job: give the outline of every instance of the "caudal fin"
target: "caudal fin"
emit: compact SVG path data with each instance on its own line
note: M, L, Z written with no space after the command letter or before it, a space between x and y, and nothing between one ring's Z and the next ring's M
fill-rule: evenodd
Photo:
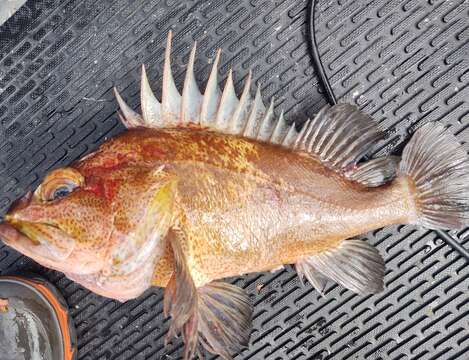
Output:
M412 138L404 149L399 170L400 174L411 178L415 187L415 202L418 218L418 224L432 229L459 229L469 224L469 166L468 155L455 136L444 129L441 125L427 124L416 131Z

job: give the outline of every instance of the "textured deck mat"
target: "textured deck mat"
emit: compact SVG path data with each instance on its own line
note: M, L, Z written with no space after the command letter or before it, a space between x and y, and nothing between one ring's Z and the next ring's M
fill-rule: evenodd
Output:
M135 109L139 106L138 88L139 64L146 63L153 84L161 81L163 43L169 28L175 32L173 59L177 83L181 83L192 40L199 41L197 81L204 85L209 69L208 63L219 46L224 52L220 74L226 76L229 66L233 66L238 90L248 67L253 69L255 79L261 82L266 100L272 96L279 99L289 118L301 122L326 103L310 62L307 39L307 3L303 1L214 0L210 1L90 1L37 1L30 1L0 28L0 207L2 214L14 199L36 185L50 168L67 164L95 148L108 137L123 130L115 115L117 107L110 91L115 84ZM363 298L330 283L323 299L309 285L302 287L294 271L288 269L272 274L256 274L231 281L247 288L255 305L254 330L249 348L238 355L236 359L462 359L469 359L469 267L462 254L448 246L436 233L407 226L385 228L368 235L368 240L379 248L387 261L386 292ZM388 139L376 149L385 153L408 137L408 130L419 121L442 120L463 140L469 122L468 83L469 78L468 59L469 18L467 1L318 1L316 24L322 62L337 97L358 102L387 128L393 129ZM162 292L159 288L148 291L138 299L122 304L91 294L56 272L47 270L0 244L0 274L29 269L42 274L57 285L70 305L79 336L79 359L179 359L182 345L177 339L164 349L163 341L168 325L162 314ZM464 231L453 235L461 247L469 247Z

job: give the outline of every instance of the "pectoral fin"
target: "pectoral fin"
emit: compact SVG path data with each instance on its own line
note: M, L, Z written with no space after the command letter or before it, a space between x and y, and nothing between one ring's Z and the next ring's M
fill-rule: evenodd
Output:
M181 331L189 338L189 343L186 341L185 357L190 359L195 353L197 340L192 341L192 338L197 338L197 324L193 322L197 320L197 290L188 266L186 256L182 247L185 234L177 230L171 229L168 234L167 242L169 241L173 250L175 266L175 270L165 289L164 302L164 312L166 316L171 316L172 322L167 336L167 340Z
M248 296L242 290L233 285L221 282L215 282L196 288L187 261L187 256L184 249L184 233L176 230L170 230L168 239L171 243L174 254L175 264L175 271L165 290L164 305L165 314L171 316L172 322L167 336L172 337L181 331L185 343L184 360L191 359L197 351L201 351L200 344L209 351L219 355L225 359L232 359L230 353L239 351L248 344L251 331L252 309Z
M383 291L383 281L385 270L384 262L377 249L362 240L351 239L342 241L337 248L325 251L313 256L306 257L297 262L296 268L300 276L304 275L319 292L323 294L324 286L324 277L328 278L340 284L346 288L354 292L363 295L377 293Z

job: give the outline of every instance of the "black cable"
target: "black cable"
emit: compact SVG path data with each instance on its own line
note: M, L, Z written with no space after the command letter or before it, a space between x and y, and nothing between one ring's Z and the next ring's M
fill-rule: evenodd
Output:
M309 41L308 43L313 65L322 84L324 89L326 98L331 105L337 104L337 101L328 78L325 72L320 56L316 39L315 22L315 16L316 0L309 0L308 13L309 23L307 28L309 33ZM469 251L462 246L453 236L442 230L434 230L441 239L443 240L461 255L469 261Z
M443 240L461 255L468 261L469 261L469 254L468 250L463 247L454 237L445 231L441 230L434 230L442 240Z
M309 22L308 26L309 36L309 46L310 54L312 59L313 65L322 84L325 91L325 95L328 101L332 105L338 104L336 98L325 72L323 65L321 61L318 47L316 39L315 23L314 18L315 11L316 5L316 0L309 0L308 14Z

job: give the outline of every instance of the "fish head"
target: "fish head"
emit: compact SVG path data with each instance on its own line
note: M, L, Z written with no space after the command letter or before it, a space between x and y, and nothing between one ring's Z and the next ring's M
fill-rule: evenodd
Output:
M15 202L5 216L5 223L0 225L0 234L6 244L46 266L59 270L71 270L79 273L94 271L102 266L102 257L112 230L113 217L111 204L103 197L87 188L85 178L78 170L71 167L55 169L48 174L40 185L34 192L30 192ZM84 254L88 256L79 256Z
M122 162L119 166L103 167L98 154L68 167L57 169L49 173L35 191L27 194L12 205L0 227L0 236L6 244L43 265L62 272L101 295L121 299L135 297L149 286L156 262L163 254L165 247L164 237L169 228L171 219L175 179L166 166L162 165Z

